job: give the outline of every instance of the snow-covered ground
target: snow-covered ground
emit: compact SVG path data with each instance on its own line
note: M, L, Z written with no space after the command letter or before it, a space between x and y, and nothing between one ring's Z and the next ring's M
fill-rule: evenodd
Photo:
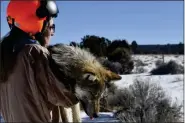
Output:
M171 75L149 75L149 73L152 69L156 67L155 62L158 60L162 60L162 62L164 58L164 62L169 62L167 61L173 60L180 64L184 66L184 56L182 55L164 55L164 57L161 55L134 55L132 56L134 60L139 60L143 62L144 64L143 66L139 66L144 68L144 73L125 75L121 75L122 77L122 79L118 81L115 82L115 84L119 87L117 88L122 88L127 87L133 83L135 79L141 79L152 83L156 83L161 86L163 87L163 88L166 92L167 95L171 97L173 101L176 101L177 100L179 104L183 104L183 86L184 76L183 74ZM88 116L83 112L81 112L82 123L83 122L118 122L118 121L114 116L113 112L100 112L100 117L96 119L92 120L90 120ZM138 66L134 66L136 67L133 70L134 73L135 71Z
M101 112L99 113L99 117L92 120L90 120L90 119L86 114L85 112L81 112L81 114L82 122L86 123L87 122L91 122L92 123L97 122L95 123L100 122L117 122L115 123L121 122L117 119L115 118L117 117L115 117L113 112Z
M160 60L163 61L163 59L165 63L171 61L169 60L173 60L177 63L183 66L184 66L184 55L145 55L133 55L132 57L135 61L139 60L143 62L145 64L139 67L146 69L145 70L143 73L126 75L122 75L121 74L122 78L121 80L116 82L116 84L118 87L119 88L127 87L133 83L135 79L138 79L146 81L153 83L155 83L159 85L165 90L167 95L169 95L175 102L176 100L181 104L183 104L183 88L184 76L183 74L167 75L150 75L149 73L152 69L156 68L156 61ZM133 72L135 72L138 66L134 66Z
M181 74L173 75L160 75L162 76L156 75L139 74L133 74L131 75L122 75L121 74L122 78L120 81L116 81L115 84L119 87L117 88L122 88L127 87L132 84L133 84L134 80L137 79L152 83L155 83L163 88L166 93L166 94L172 98L172 101L176 101L177 100L179 104L182 104L183 102L183 77L185 77Z
M142 67L146 70L142 73L137 74L121 75L122 79L118 81L115 82L115 83L119 89L126 87L127 87L132 84L133 84L134 80L137 79L152 83L156 83L157 85L161 86L168 96L171 97L172 101L172 102L176 102L179 104L183 104L183 86L184 76L183 74L169 75L150 75L149 73L152 69L156 68L156 64L155 66L156 61L160 60L166 62L170 62L168 61L173 60L179 64L183 65L184 67L184 56L182 55L164 55L164 57L161 55L134 55L132 56L134 60L139 60L143 62L144 64ZM106 112L108 113L101 112L99 118L93 120L90 120L84 112L81 113L82 121L87 122L120 122L114 117L114 113L112 112ZM135 71L138 66L135 66L133 70L134 73Z
M184 65L184 56L182 55L163 55L165 56L161 55L133 55L132 58L135 62L133 63L137 64L136 63L138 60L142 62L143 63L145 64L141 66L137 66L135 65L135 66L133 70L134 74L135 72L136 74L137 68L141 68L142 67L144 69L144 73L148 73L149 72L153 69L156 68L156 64L155 66L156 61L161 60L159 61L164 61L165 63L171 61L169 60L173 60L177 63L181 65Z

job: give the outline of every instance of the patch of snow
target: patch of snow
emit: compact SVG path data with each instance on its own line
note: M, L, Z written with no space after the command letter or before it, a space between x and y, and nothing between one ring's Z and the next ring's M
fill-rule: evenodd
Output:
M155 66L156 61L160 60L163 61L163 55L132 55L132 58L136 63L138 59L139 60L146 65L140 67L143 67L144 68L146 73L149 73L152 69L156 68L156 64ZM166 63L170 61L171 60L172 60L181 65L184 66L184 55L164 55L164 62ZM131 71L134 73L138 72L135 70L137 70L136 68L140 66L135 66L134 65L134 69Z
M172 98L172 101L178 101L178 103L182 104L183 100L183 77L185 77L181 74L173 75L150 75L146 73L147 74L137 74L125 75L121 75L122 79L118 81L115 82L115 83L119 89L126 87L127 87L132 84L136 80L134 79L139 79L148 82L155 83L163 88L163 89L166 93L166 94Z
M116 119L113 112L101 112L99 113L99 117L97 118L95 118L92 120L87 116L85 112L81 112L81 113L82 122L86 123L84 122L91 122L92 123L97 122L95 123L100 122L121 122L117 119Z

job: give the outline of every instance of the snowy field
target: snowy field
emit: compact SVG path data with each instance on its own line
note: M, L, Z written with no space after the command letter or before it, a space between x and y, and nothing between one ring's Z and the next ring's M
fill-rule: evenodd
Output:
M183 74L169 75L150 75L149 73L152 69L156 68L156 64L155 66L156 61L160 60L166 62L170 62L168 61L173 60L177 63L184 66L184 56L182 55L163 55L165 56L159 55L133 55L132 57L134 61L140 60L141 61L144 63L142 66L136 66L136 63L132 73L136 73L135 74L123 75L121 80L115 82L118 88L122 88L127 87L132 84L133 84L134 80L137 79L145 81L152 83L155 83L163 88L166 93L172 100L172 102L176 102L176 100L178 104L183 104L183 86L184 76ZM100 113L100 117L91 121L84 112L82 112L81 117L82 117L82 121L87 122L119 122L114 116L112 112L108 112L106 113L102 112ZM145 70L141 73L136 74L138 67L142 68Z
M145 80L152 83L156 83L161 86L165 90L167 95L171 97L173 101L178 101L179 104L183 104L183 86L184 76L183 74L169 75L150 75L149 73L152 69L156 67L155 63L157 60L161 60L165 62L172 60L176 61L177 63L183 65L184 67L184 56L182 55L164 55L164 57L161 55L132 55L133 59L137 61L138 60L142 61L144 64L141 66L135 66L132 72L136 74L123 75L121 80L115 82L115 84L119 87L117 88L122 88L127 87L133 83L135 79L138 79ZM83 122L120 122L114 117L114 113L112 112L102 112L99 114L100 116L99 118L91 120L89 118L84 112L81 112L82 123ZM137 72L138 68L138 67L143 68L142 74Z
M140 60L141 61L144 63L142 66L136 66L136 63L133 70L133 73L136 73L136 69L139 67L144 68L144 72L136 74L122 75L121 74L122 78L120 81L115 82L119 89L120 88L127 87L131 84L133 84L134 80L137 79L147 81L153 83L155 83L163 87L163 88L169 96L170 96L175 100L177 99L179 103L182 103L183 99L183 86L184 76L183 74L167 75L150 75L149 73L152 69L156 68L156 64L155 66L156 61L160 60L166 62L170 62L168 61L173 60L177 63L183 66L184 66L184 56L182 55L163 55L165 56L159 55L133 55L132 57L134 61Z
M153 83L155 83L163 88L166 93L170 98L171 96L172 102L178 101L176 102L179 104L183 104L183 88L184 76L183 74L169 75L150 75L149 73L152 69L156 68L156 64L155 66L156 61L160 60L165 62L169 62L170 60L174 60L175 62L184 66L184 56L182 55L163 55L165 56L159 55L133 55L132 57L135 61L139 60L143 62L144 64L141 66L135 66L133 70L133 73L136 73L138 67L140 67L144 69L144 72L136 74L122 75L122 79L118 81L115 82L118 88L122 88L127 87L132 84L133 84L134 80L137 79ZM100 113L100 117L96 119L92 120L90 120L84 112L81 113L82 121L85 122L120 122L114 117L114 113L112 112L105 112L107 113L102 112Z
M181 74L173 75L160 75L162 76L156 75L139 74L133 74L131 75L122 75L122 80L115 82L115 83L118 87L119 88L127 87L132 84L133 84L134 80L137 79L152 83L155 83L159 85L159 86L163 86L161 87L166 91L167 95L171 97L173 101L175 101L177 100L179 104L182 104L183 102L183 77L185 77Z
M134 74L135 72L136 74L137 68L143 68L144 70L145 71L142 73L147 73L151 71L152 69L156 68L156 64L155 66L156 61L159 61L157 60L163 61L163 59L165 63L170 62L168 61L173 60L177 63L181 65L184 65L184 56L182 55L163 55L165 56L161 55L133 55L132 58L134 60L135 66L133 70ZM141 65L139 64L137 67L136 64L137 61L140 61L145 64Z

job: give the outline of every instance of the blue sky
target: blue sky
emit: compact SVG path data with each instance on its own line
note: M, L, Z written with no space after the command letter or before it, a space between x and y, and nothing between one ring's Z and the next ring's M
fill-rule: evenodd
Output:
M118 39L126 39L130 43L134 40L136 40L138 44L165 44L169 43L172 44L176 43L183 42L183 1L57 1L58 6L60 12L58 18L55 19L56 28L56 32L52 39L51 44L62 43L69 44L70 41L80 42L82 37L86 35L92 35L103 36L111 40ZM3 1L1 4L1 37L5 35L9 30L5 17L6 9L8 1Z

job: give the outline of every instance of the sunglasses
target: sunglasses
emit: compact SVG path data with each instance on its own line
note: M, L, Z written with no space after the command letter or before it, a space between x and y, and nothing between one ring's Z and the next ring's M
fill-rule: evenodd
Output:
M50 30L53 29L54 33L55 31L55 24L51 24L53 25L49 26Z

